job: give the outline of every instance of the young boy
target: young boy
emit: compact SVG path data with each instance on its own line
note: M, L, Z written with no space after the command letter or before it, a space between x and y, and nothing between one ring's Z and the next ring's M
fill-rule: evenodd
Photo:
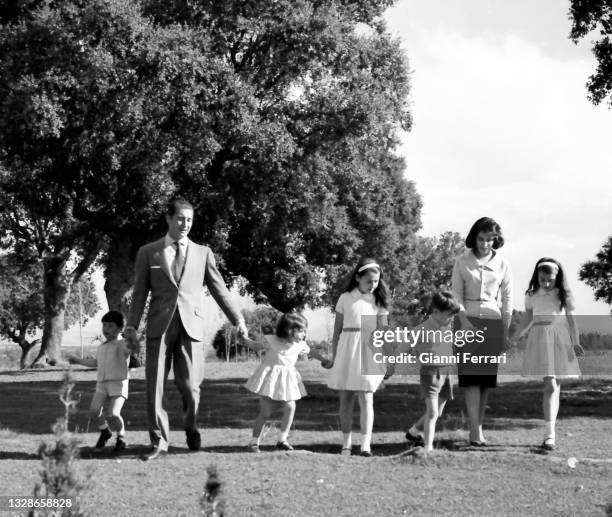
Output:
M134 351L134 345L118 338L124 324L124 317L119 311L110 311L102 317L102 330L105 340L97 349L96 358L82 359L70 353L67 357L70 363L93 367L97 367L97 379L96 390L89 408L90 416L96 423L100 431L100 435L94 450L101 453L107 441L113 436L103 412L104 402L109 398L111 418L117 431L117 438L114 450L119 452L127 447L124 439L125 431L124 422L121 416L121 409L128 396L128 367L130 354Z
M422 330L414 349L420 364L420 385L421 397L425 399L426 407L425 414L405 433L408 440L424 446L426 452L432 451L436 423L444 408L447 401L453 398L453 382L452 367L449 359L453 359L451 320L460 310L459 304L452 293L447 291L441 291L433 294L430 307L430 314L427 320L414 330Z

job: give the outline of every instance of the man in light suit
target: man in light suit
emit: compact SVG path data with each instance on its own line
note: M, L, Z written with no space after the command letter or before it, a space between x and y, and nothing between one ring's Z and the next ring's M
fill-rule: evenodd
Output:
M204 370L204 349L203 344L206 315L203 310L203 285L207 286L213 297L233 324L237 325L239 334L247 338L246 324L238 308L231 302L229 293L217 268L212 251L206 246L196 244L187 237L193 223L193 205L181 198L174 198L168 203L166 217L169 232L161 239L143 246L138 251L135 269L135 282L125 335L128 340L135 342L137 329L141 319L149 292L151 296L147 318L146 339L146 365L147 413L152 450L142 458L149 461L167 453L169 438L169 423L167 413L163 407L164 389L170 367L173 366L175 382L181 394L185 413L185 427L187 446L192 450L199 450L201 442L197 424L197 413Z

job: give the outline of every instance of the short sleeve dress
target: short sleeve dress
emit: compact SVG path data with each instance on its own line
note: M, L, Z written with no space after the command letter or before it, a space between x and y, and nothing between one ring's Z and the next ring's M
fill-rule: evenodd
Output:
M533 294L527 294L525 298L525 310L533 309L533 319L528 331L527 345L523 362L522 374L526 376L554 376L568 378L575 378L580 376L580 368L572 346L567 320L559 298L558 289L547 291L541 288ZM574 310L574 302L570 296L566 303L567 310Z
M373 362L374 349L371 342L371 335L376 328L377 316L388 315L388 310L376 304L375 296L371 293L361 293L357 288L351 291L343 293L337 303L335 311L343 315L343 328L339 338L335 360L328 377L327 383L328 387L338 390L361 391L376 391L380 385L386 372L386 365Z
M300 355L310 353L310 348L304 341L292 344L287 342L275 335L265 335L265 353L259 366L244 385L249 391L269 398L276 401L296 401L307 394L300 375L295 365Z

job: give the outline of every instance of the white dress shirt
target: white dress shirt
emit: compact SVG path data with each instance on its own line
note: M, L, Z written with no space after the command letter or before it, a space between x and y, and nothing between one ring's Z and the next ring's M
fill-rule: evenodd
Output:
M182 250L183 261L186 260L188 244L188 240L187 236L180 239L178 241L174 239L167 233L164 238L164 256L167 262L170 271L174 274L173 266L176 254L176 249L174 245L175 242L178 242Z

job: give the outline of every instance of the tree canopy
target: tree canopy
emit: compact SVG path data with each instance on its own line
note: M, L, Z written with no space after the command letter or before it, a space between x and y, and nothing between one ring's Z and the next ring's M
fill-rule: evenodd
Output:
M409 258L402 266L400 280L393 290L394 303L392 314L398 324L402 323L413 325L426 314L433 292L442 289L451 289L451 280L455 259L465 251L464 238L456 232L447 231L436 237L418 236L411 241L402 255Z
M572 21L571 39L575 42L596 31L599 37L594 43L592 49L598 63L597 68L587 81L587 88L589 92L589 99L595 104L599 104L606 99L612 107L612 4L609 0L571 0L570 17Z
M3 1L0 34L0 222L5 246L38 257L45 265L46 342L59 343L69 289L102 253L107 272L107 292L113 309L129 288L134 257L139 246L164 232L162 209L167 198L178 193L192 200L196 209L192 238L210 244L229 283L238 274L247 279L247 290L280 310L325 303L327 293L364 253L376 256L398 280L402 259L397 258L420 225L421 202L413 184L403 178L405 163L396 153L400 131L411 129L409 68L399 43L388 32L380 15L393 3L387 0L299 0L178 2L114 0L70 0L18 2ZM77 256L80 265L68 275L67 262Z
M597 253L596 258L583 264L579 272L579 278L594 290L594 295L596 300L603 301L612 307L612 236L610 236Z

